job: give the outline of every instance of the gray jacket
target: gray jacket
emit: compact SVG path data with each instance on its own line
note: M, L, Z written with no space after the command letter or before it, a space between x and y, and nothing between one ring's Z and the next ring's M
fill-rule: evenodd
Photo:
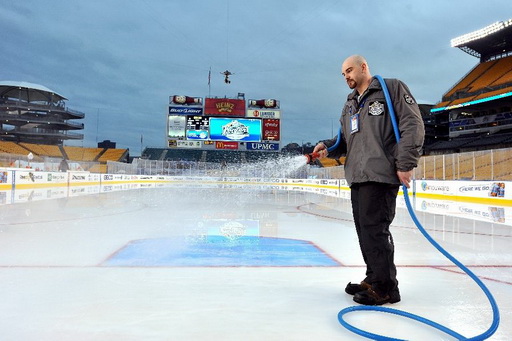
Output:
M385 79L392 100L400 133L400 142L397 144L387 104L382 89L378 80L375 77L363 95L359 99L356 89L349 95L345 104L340 121L342 128L342 138L338 146L334 150L329 152L328 157L336 159L346 154L345 167L345 174L348 184L367 182L375 182L395 184L400 184L396 171L408 171L417 166L424 139L424 125L419 108L408 88L403 82L395 79ZM332 139L323 141L327 148L333 146L337 140L337 136ZM359 114L356 121L355 113Z

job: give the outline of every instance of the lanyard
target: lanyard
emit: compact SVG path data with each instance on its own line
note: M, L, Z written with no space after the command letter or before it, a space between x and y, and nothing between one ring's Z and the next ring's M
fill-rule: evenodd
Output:
M357 109L356 113L359 113L360 111L364 106L367 99L367 97L365 97L363 101L362 101L357 105ZM353 107L350 107L349 114L350 115L354 114L353 113Z
M362 102L361 100L361 102L358 106L357 113L359 113L362 108L363 108L367 99L367 98L366 96Z

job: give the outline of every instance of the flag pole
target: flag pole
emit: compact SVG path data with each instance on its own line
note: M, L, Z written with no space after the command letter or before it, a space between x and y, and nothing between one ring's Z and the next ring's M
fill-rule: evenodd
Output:
M208 93L208 97L211 97L211 65L210 67L208 77L208 87L209 91Z

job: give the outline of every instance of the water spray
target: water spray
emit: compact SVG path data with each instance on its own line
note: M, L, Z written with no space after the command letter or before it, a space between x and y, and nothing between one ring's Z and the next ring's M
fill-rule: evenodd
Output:
M430 243L447 258L472 278L480 287L487 297L491 305L493 313L493 320L491 325L488 330L478 336L467 338L460 334L440 324L417 315L395 309L378 306L354 306L343 309L338 313L338 320L347 329L361 336L375 340L401 340L367 332L351 325L344 320L343 316L348 313L356 311L376 311L399 315L426 324L460 340L472 341L475 340L485 340L495 333L499 325L500 317L498 307L494 298L489 290L479 278L465 266L440 246L428 233L419 221L410 202L407 187L402 185L404 197L408 211L411 217L419 230ZM390 95L384 80L379 76L375 76L380 83L387 103L397 143L400 139L400 136L395 114ZM329 151L334 149L339 143L342 132L340 127L336 144L328 149Z

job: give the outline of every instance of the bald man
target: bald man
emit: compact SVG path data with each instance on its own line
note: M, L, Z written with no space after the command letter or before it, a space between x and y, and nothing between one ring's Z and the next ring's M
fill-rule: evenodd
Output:
M396 115L401 138L397 143L384 94L379 81L371 75L369 66L365 58L359 55L349 56L343 63L341 72L349 88L353 90L348 96L340 119L342 135L340 142L336 147L337 137L322 141L315 146L314 152L319 153L321 158L326 157L337 159L345 154L345 176L351 191L352 212L360 247L366 266L365 278L359 283L348 283L345 289L346 293L352 295L355 302L367 305L381 305L387 303L395 303L401 301L396 274L393 239L389 228L395 216L396 200L400 184L409 187L413 174L413 170L417 165L424 139L424 127L419 108L414 98L405 84L397 79L385 79Z

